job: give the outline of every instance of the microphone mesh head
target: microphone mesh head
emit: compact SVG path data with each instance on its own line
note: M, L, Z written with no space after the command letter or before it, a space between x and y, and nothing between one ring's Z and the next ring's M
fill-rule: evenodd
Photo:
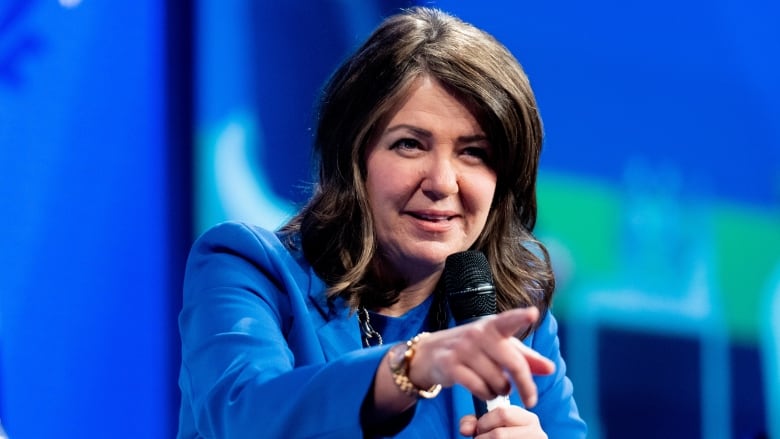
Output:
M484 254L478 251L466 251L450 255L446 260L442 276L443 286L449 302L451 312L458 324L467 321L496 313L496 293L493 283L493 279L489 264Z

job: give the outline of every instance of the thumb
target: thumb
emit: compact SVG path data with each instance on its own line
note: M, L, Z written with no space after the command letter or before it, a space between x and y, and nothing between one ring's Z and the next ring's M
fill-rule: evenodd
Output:
M512 336L532 325L539 317L539 310L535 307L529 307L514 309L500 313L496 317L493 321L496 329L501 336L506 337Z

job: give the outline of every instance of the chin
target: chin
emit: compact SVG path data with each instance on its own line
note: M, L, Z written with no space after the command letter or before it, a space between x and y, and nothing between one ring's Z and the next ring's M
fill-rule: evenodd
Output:
M425 251L407 255L406 259L421 267L425 266L429 267L433 270L438 270L442 269L447 257L452 254L460 251L462 251L456 248L443 248L433 249L429 248Z

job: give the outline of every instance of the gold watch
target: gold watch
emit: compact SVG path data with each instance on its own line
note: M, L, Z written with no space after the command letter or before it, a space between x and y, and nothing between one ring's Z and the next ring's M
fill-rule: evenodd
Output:
M428 399L435 398L440 392L442 388L441 384L436 384L427 389L421 389L414 384L410 379L408 375L411 362L415 354L415 346L421 338L427 335L427 332L422 332L405 343L400 343L390 349L389 354L388 363L395 383L401 391L410 396Z

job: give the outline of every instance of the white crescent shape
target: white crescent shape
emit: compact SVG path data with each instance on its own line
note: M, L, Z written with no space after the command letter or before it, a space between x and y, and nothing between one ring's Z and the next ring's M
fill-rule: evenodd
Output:
M294 214L295 209L291 202L276 195L272 190L262 166L255 165L257 154L250 154L251 145L261 145L260 138L257 134L257 129L245 118L233 118L218 135L214 147L213 164L215 184L218 197L227 219L247 222L272 230L276 229Z

